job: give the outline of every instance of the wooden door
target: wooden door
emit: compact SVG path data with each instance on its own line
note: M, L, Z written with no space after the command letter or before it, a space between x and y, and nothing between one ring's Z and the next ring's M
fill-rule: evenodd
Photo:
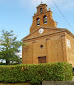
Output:
M38 57L38 63L46 63L46 56L42 57Z

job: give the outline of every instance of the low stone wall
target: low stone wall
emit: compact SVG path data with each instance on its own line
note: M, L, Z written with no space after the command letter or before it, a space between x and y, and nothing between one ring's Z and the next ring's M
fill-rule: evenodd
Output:
M43 80L42 85L74 85L74 81L44 81Z

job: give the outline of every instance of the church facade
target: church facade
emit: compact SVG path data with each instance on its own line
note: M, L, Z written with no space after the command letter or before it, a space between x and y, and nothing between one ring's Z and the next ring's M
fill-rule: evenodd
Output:
M23 41L23 42L27 44L27 45L22 47L22 64L31 64L46 63L62 62L67 62L72 64L73 68L74 66L74 36L69 30L61 28L57 28L57 23L53 20L52 13L51 9L47 10L47 5L45 4L39 4L41 5L37 6L37 12L35 15L34 13L32 25L30 28L30 34L21 40Z

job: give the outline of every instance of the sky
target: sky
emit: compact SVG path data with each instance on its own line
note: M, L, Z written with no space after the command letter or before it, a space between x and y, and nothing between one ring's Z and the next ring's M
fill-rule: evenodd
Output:
M74 0L0 0L0 37L1 35L2 32L1 32L3 29L7 31L13 30L15 35L16 35L18 40L20 40L29 34L30 28L30 27L32 24L32 18L37 11L36 7L42 2L43 2L43 3L48 5L47 9L51 8L51 9L53 13L53 18L57 23L58 21L57 27L60 28L65 28L72 32L74 35ZM54 3L55 1L55 5ZM56 6L57 4L57 8ZM60 12L61 10L61 14Z

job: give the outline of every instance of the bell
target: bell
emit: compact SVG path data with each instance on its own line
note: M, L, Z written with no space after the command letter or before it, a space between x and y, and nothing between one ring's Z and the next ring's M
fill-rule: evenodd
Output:
M40 23L41 22L37 21L37 25L40 25Z

